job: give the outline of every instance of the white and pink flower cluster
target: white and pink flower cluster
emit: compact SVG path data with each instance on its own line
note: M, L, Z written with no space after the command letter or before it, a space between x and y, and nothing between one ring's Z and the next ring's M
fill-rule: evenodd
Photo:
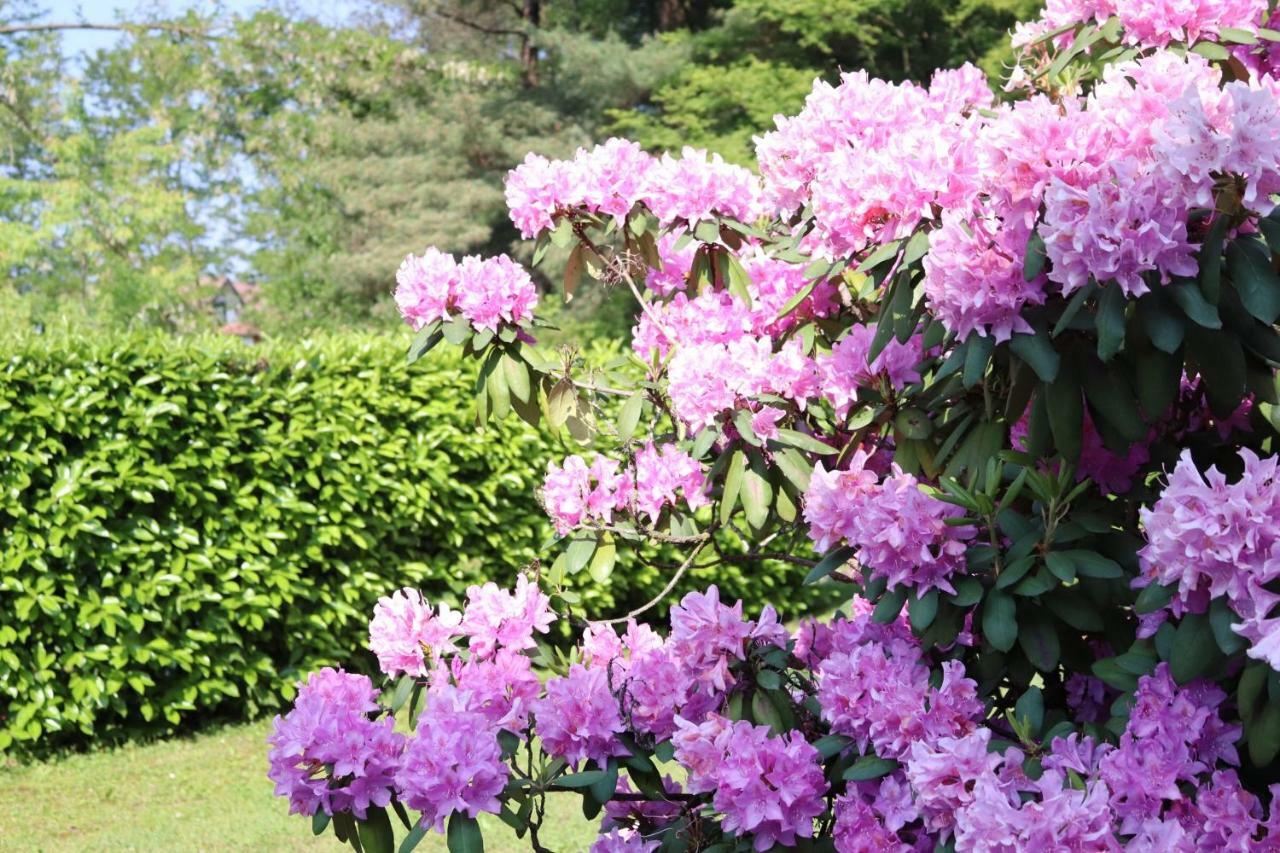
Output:
M518 325L532 318L538 298L536 286L523 268L505 255L484 259L477 256L466 256L459 262L451 255L430 247L421 255L408 255L397 272L394 297L401 316L412 328L417 329L436 321L447 322L458 314L478 329L497 331L500 325Z
M543 503L558 532L563 535L585 524L611 524L615 513L627 513L637 516L645 515L650 523L656 522L663 509L675 505L682 500L688 509L695 510L708 504L706 477L701 464L675 445L668 443L658 446L651 441L635 453L633 461L624 471L618 461L597 454L590 466L577 454L566 457L561 465L550 464L542 489Z
M1156 503L1140 512L1147 542L1139 552L1143 573L1136 583L1144 586L1153 583L1176 587L1169 607L1174 616L1205 612L1213 598L1224 598L1240 620L1232 629L1250 643L1248 654L1280 670L1280 618L1270 616L1280 597L1268 588L1280 575L1280 456L1261 459L1249 449L1239 451L1244 471L1234 483L1214 466L1202 475L1188 451L1184 452ZM1148 619L1147 630L1154 630Z
M962 510L925 492L915 477L895 467L883 481L870 466L874 455L861 448L852 455L846 468L827 471L820 461L815 468L804 501L804 517L817 550L825 551L842 542L856 549L854 558L875 577L886 579L890 587L904 586L922 595L932 588L954 593L950 578L964 567L967 540L973 537L974 529L966 525L954 526L948 521L963 515Z

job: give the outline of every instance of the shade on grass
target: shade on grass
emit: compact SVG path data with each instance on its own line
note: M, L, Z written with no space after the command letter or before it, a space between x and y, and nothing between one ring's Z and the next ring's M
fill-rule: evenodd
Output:
M311 836L309 821L287 815L287 801L274 797L265 774L265 739L271 724L265 722L229 727L198 736L69 757L46 763L0 768L0 850L80 851L85 850L342 850L331 834L317 840ZM539 837L553 850L584 851L595 837L596 824L581 817L576 796L549 800L546 829ZM483 816L487 851L525 851L529 846L495 817ZM445 851L442 836L427 836L418 851Z

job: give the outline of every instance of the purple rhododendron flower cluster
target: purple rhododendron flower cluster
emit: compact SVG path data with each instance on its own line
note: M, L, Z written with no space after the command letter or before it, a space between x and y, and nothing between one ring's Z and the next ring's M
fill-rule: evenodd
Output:
M269 778L275 782L275 794L289 798L291 813L313 815L319 808L329 815L348 811L363 819L371 805L386 806L391 799L396 772L405 743L405 737L393 730L393 719L372 720L369 715L378 709L377 692L368 676L327 668L312 674L300 687L293 708L286 714L275 718L269 757Z
M712 713L699 725L682 721L674 739L676 760L691 769L686 787L689 791L713 793L712 806L724 815L724 827L733 833L752 835L756 851L772 849L775 844L794 847L797 837L812 837L814 820L824 809L823 795L827 787L818 760L818 752L797 731L774 736L769 728L744 721L733 722Z
M1232 628L1249 642L1248 654L1280 669L1280 619L1269 616L1280 597L1267 587L1280 575L1280 480L1277 476L1280 457L1261 459L1249 449L1240 450L1244 473L1233 484L1214 466L1202 474L1185 450L1156 503L1140 512L1147 542L1139 552L1144 573L1135 583L1142 586L1154 583L1175 587L1175 595L1169 606L1174 615L1205 612L1211 599L1224 597L1240 620Z
M967 540L973 536L973 528L946 523L965 514L960 508L927 494L913 475L903 473L897 467L882 481L867 467L871 454L861 448L853 454L846 469L828 471L818 462L805 497L804 516L809 526L809 536L821 552L842 541L855 548L858 562L893 586L903 585L922 593L933 588L954 592L948 577L963 567Z

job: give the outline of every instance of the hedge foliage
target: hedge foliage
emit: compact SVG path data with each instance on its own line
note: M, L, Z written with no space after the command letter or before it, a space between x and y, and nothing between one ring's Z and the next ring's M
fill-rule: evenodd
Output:
M301 674L325 664L368 665L349 657L367 639L367 620L377 597L408 583L455 602L473 582L507 582L554 535L533 495L548 462L574 449L511 418L477 431L471 406L474 367L443 351L407 369L399 338L349 338L250 349L235 341L146 339L51 344L37 340L13 345L0 376L0 751L37 752L68 744L166 732L212 717L250 717L274 708ZM576 576L585 611L613 614L649 599L666 580L661 571L637 565L601 581ZM719 580L726 591L759 606L796 580L778 566L749 566Z

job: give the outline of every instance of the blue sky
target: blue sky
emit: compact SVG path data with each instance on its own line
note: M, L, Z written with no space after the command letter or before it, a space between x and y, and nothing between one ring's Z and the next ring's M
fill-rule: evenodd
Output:
M48 21L84 21L94 23L106 23L138 17L137 13L153 11L157 9L178 12L193 8L210 12L221 10L237 14L248 13L267 5L275 5L261 0L227 0L217 3L206 0L160 0L156 2L129 2L125 0L45 0L41 5L48 11L44 17ZM344 19L363 5L357 0L297 0L289 5L294 8L334 22ZM73 30L62 33L62 43L69 54L83 54L111 44L120 37L118 33Z

